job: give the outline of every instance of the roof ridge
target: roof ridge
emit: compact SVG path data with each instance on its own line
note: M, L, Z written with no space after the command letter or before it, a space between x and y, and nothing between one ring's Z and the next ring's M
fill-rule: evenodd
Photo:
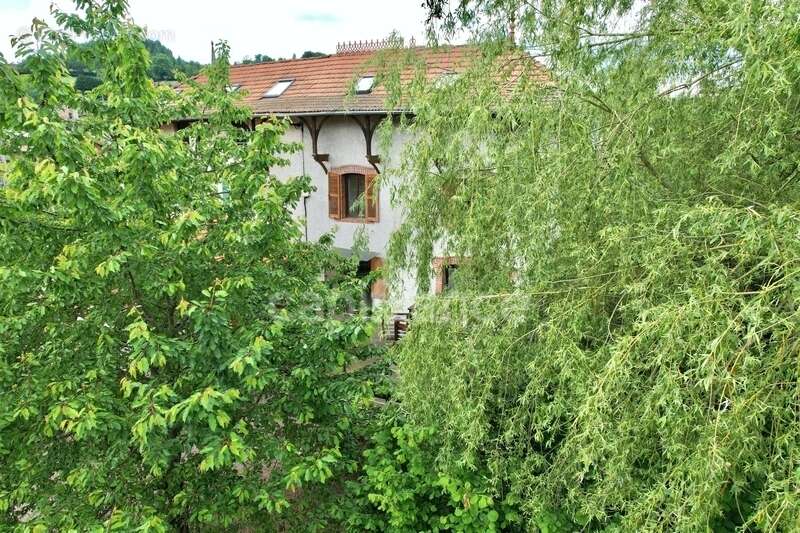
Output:
M328 54L322 57L296 58L291 58L243 64L243 63L229 65L231 69L253 68L266 65L281 64L296 62L302 62L321 61L336 58L375 55L388 49L376 49L374 50L368 50L352 52ZM426 45L404 48L401 50L409 50L420 51L424 50L433 51L440 51L449 49L475 47L471 43L455 44L449 44L439 44L435 46Z
M242 63L229 65L231 69L239 69L249 67L255 67L267 65L279 64L295 62L303 62L320 61L337 57L341 57L337 54L329 54L319 57L297 58L282 59L269 61L264 61L256 63L250 63L244 64ZM366 52L362 53L345 54L348 55L367 55L372 52Z

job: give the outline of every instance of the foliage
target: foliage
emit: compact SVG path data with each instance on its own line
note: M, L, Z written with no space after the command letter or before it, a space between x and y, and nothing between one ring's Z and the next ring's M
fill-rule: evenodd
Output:
M19 53L27 57L28 75L22 76L7 63L0 63L0 153L9 156L0 190L0 529L27 531L203 531L254 523L259 529L278 529L300 519L308 531L329 526L328 507L338 493L334 488L352 477L360 449L349 437L372 402L371 378L343 371L371 335L372 319L343 312L363 291L350 264L332 251L328 242L306 243L291 211L310 186L306 176L281 182L271 173L296 146L284 144L285 121L264 122L253 130L234 127L250 118L228 86L227 46L217 46L217 61L205 71L202 85L189 80L181 93L153 85L143 32L125 19L126 1L77 1L77 13L55 12L58 30L35 21L32 33L15 42ZM103 84L82 94L73 88L65 62L79 47L67 33L91 42ZM174 119L195 116L204 119L171 135L160 128ZM339 272L335 286L320 277L322 272ZM66 119L64 109L75 110L79 119Z
M101 75L98 71L102 66L102 59L97 57L103 50L102 46L97 46L94 42L77 43L67 51L66 64L69 74L75 78L75 88L80 91L90 90L101 84ZM193 76L199 73L201 66L198 62L188 61L174 57L172 51L157 40L145 39L144 44L150 55L150 65L148 73L151 79L155 81L176 80L176 74L188 76ZM31 57L26 57L16 66L19 72L25 74L29 73Z
M175 57L172 51L157 40L146 39L144 42L146 48L150 54L151 59L151 63L149 71L151 79L157 81L176 80L176 72L181 75L192 76L198 74L202 66L199 62L185 60L179 57Z
M351 514L349 525L352 530L397 531L470 531L481 532L517 529L520 515L515 511L514 498L495 499L483 478L466 470L451 474L438 472L435 465L436 435L434 428L419 428L398 421L395 415L389 414L382 417L371 438L372 446L365 451L364 476L352 486L353 498L362 500L362 510Z
M254 59L247 56L239 63L242 64L250 64L268 62L272 62L276 60L266 54L262 54L258 53L260 54L255 54Z
M82 73L74 73L76 74L74 86L76 90L81 91L85 91L90 90L96 87L101 84L100 78L94 73Z
M258 53L253 58L246 56L237 64L253 64L277 61L269 55ZM301 56L302 59L312 58L327 57L327 54L321 52L305 51ZM282 57L276 60L285 60ZM291 58L296 60L296 55Z
M413 140L397 173L405 178L395 194L409 214L394 240L391 258L396 268L416 268L420 279L429 279L433 256L462 257L455 290L440 298L423 297L416 307L413 324L398 353L401 379L399 399L411 425L438 428L437 470L484 472L491 488L519 499L529 529L555 509L585 531L617 527L625 531L790 530L800 529L800 406L798 306L800 124L800 3L794 2L657 0L645 3L607 0L534 2L466 0L457 2L430 2L433 28L446 38L451 30L468 29L481 48L467 71L445 85L418 76L407 86L393 85L413 107L415 121L405 124ZM547 73L519 52L520 45L547 63ZM519 47L503 36L512 17L516 23Z

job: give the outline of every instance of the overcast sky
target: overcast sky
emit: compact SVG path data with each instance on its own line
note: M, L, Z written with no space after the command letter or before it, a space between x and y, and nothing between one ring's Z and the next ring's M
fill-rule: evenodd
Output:
M418 43L424 43L424 11L419 0L130 0L130 11L135 22L147 28L149 36L159 40L181 57L207 63L210 58L210 41L224 38L230 43L233 61L260 53L275 57L288 57L309 50L333 53L339 41L385 38L394 30L407 39L414 36ZM10 36L27 30L33 17L47 18L52 0L0 0L0 52L8 59L12 59L12 50L9 41ZM54 0L57 5L67 8L73 4L68 0Z

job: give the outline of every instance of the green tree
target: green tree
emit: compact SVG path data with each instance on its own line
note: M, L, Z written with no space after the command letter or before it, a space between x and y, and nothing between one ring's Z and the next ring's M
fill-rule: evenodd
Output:
M184 60L173 55L172 51L158 41L148 39L143 42L150 55L151 65L148 74L154 81L175 80L177 75L193 76L199 73L201 66L198 62ZM102 52L102 47L95 51L95 43L89 41L72 45L67 52L66 66L71 76L76 77L76 86L80 91L90 90L100 84L98 69L103 68L96 58L97 54ZM17 70L22 73L28 73L30 57L25 57L17 66Z
M101 81L99 78L94 75L81 73L75 79L74 86L76 90L81 91L85 91L90 90L100 85Z
M467 467L488 477L495 495L518 497L530 530L552 514L566 516L569 530L680 531L733 530L792 531L800 529L799 321L800 141L800 3L735 0L630 2L609 0L428 2L433 29L443 35L466 29L481 45L468 70L444 84L419 76L403 89L416 117L407 127L413 140L397 174L405 178L397 192L409 215L393 243L392 264L417 268L421 279L429 279L433 255L462 257L456 288L440 298L422 298L416 307L413 324L398 353L403 408L414 425L438 428L438 470L451 473ZM401 88L399 72L384 78L395 93ZM516 44L506 37L511 20L516 24Z
M260 54L255 54L254 59L247 56L239 63L242 64L253 64L258 63L271 62L275 61L273 58L265 54Z
M175 57L172 51L157 40L146 39L144 43L151 57L150 77L155 81L176 80L176 72L178 75L193 76L198 74L201 68L200 63L193 61L187 61L179 57Z
M150 72L152 79L160 81L173 79L172 68L173 64L168 57L162 54L163 55L151 56L151 65Z
M260 529L290 528L293 519L309 530L325 526L324 506L338 494L330 489L353 469L356 449L349 436L372 397L367 381L343 370L371 333L371 323L366 316L345 314L345 304L358 300L362 288L328 244L305 244L291 210L310 186L306 177L279 182L271 173L295 147L280 140L288 124L279 120L262 123L253 130L234 127L249 120L248 112L228 90L227 46L217 46L217 61L205 70L202 84L189 81L180 93L152 84L143 32L126 20L126 2L77 0L77 13L54 11L59 30L34 21L32 33L16 41L17 51L26 56L29 74L21 76L8 63L0 62L0 153L7 155L0 197L0 527L25 531L157 531L220 530L254 523ZM76 45L72 36L91 41L103 83L81 94L71 84L64 61ZM195 116L203 120L172 135L160 128L174 119ZM335 284L323 280L321 272L339 273ZM64 109L77 111L77 119L66 120Z
M352 531L379 531L406 532L449 530L464 532L487 532L520 530L520 517L513 497L498 502L493 496L482 473L464 469L447 472L439 471L435 465L437 441L435 428L422 428L406 424L397 418L396 410L390 407L381 417L378 423L370 429L371 447L364 451L363 475L356 483L351 483L351 500L361 504L348 514L348 525Z

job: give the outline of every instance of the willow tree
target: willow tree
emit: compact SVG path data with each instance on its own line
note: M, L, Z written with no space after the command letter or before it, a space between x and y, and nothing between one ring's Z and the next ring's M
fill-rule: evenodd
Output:
M309 529L324 524L326 505L337 494L327 490L353 467L351 432L369 383L342 371L370 330L367 318L341 313L360 290L328 245L305 243L291 209L311 186L305 177L279 182L271 172L295 148L281 141L287 124L273 120L248 129L249 116L228 88L227 48L222 44L201 85L189 80L179 94L150 82L144 32L126 19L126 2L78 0L76 13L54 11L57 29L35 20L31 33L16 41L17 54L27 57L28 73L22 77L7 62L0 62L0 151L6 157L0 201L0 528L39 531L109 531L220 530L254 523L260 528L291 528L293 519ZM75 90L64 63L71 52L80 54L102 74L102 85L84 93ZM202 119L172 135L161 126L189 116ZM322 280L322 272L344 272L335 285Z
M740 0L630 2L625 0L427 1L433 32L440 37L467 31L480 50L465 73L444 83L417 77L402 96L414 104L413 141L397 173L410 176L396 192L409 214L393 243L393 265L416 268L421 279L429 279L433 256L459 257L455 288L441 296L422 298L399 354L403 410L415 425L438 428L438 468L447 471L468 468L487 476L496 497L512 496L521 502L528 528L645 531L757 530L787 531L800 529L800 203L800 2ZM516 29L516 41L506 38L511 21Z

